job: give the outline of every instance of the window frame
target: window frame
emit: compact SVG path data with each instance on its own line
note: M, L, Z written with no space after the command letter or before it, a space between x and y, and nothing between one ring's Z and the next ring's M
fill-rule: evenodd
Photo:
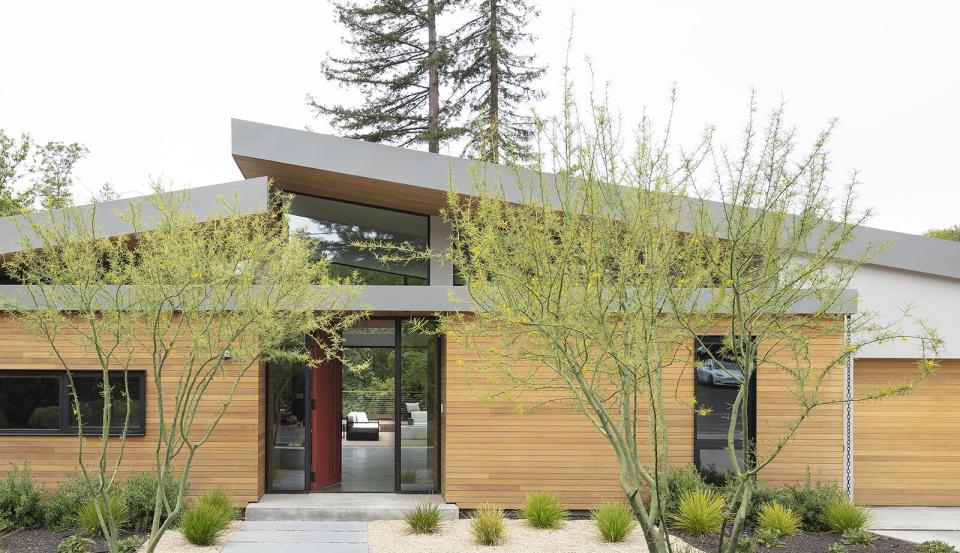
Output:
M755 450L757 442L757 372L755 369L751 376L750 389L748 399L748 410L749 428L746 436L741 436L741 445L745 462L749 466L756 462L755 455ZM697 377L697 368L699 360L697 359L696 350L701 343L706 346L721 342L723 335L705 334L693 339L693 371L694 399L699 402L697 391L700 384ZM701 450L700 444L704 441L716 441L721 442L724 447L727 443L726 439L720 440L701 440L698 436L698 428L700 416L697 412L693 412L693 462L698 471L702 469L700 454Z
M59 428L45 429L10 429L0 428L0 435L78 435L78 426L70 425L71 399L70 387L66 370L44 369L15 369L13 370L0 370L0 377L56 377L58 384ZM130 425L127 430L126 436L144 436L146 432L146 371L132 369L127 371L117 370L109 371L109 377L123 377L125 372L130 381L130 388L137 387L140 395L140 407L138 411L141 423L136 426ZM70 369L75 379L79 374L84 379L89 374L100 376L103 372L98 369ZM102 427L98 425L83 425L83 435L102 435ZM123 435L122 428L110 429L109 436L119 436Z

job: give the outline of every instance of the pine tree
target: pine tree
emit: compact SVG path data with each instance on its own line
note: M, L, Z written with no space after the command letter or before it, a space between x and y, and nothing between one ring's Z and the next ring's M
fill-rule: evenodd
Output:
M528 103L543 98L543 93L535 84L545 71L545 67L537 65L535 55L521 53L523 43L533 44L536 38L526 30L539 11L526 0L474 0L469 7L471 18L456 33L457 64L452 76L469 111L467 126L470 138L466 150L474 157L496 163L527 159L529 155L529 142L534 132L532 117L524 113Z
M326 102L308 95L308 104L320 115L331 116L333 125L351 137L374 142L387 142L401 145L426 144L430 152L438 152L441 141L457 137L463 130L450 127L450 122L459 110L457 106L441 100L442 81L447 71L447 37L438 33L437 20L452 4L453 0L366 0L361 3L350 1L333 1L336 17L349 33L345 41L352 51L348 56L340 57L330 55L322 67L325 78L360 91L365 96L361 105L354 107Z

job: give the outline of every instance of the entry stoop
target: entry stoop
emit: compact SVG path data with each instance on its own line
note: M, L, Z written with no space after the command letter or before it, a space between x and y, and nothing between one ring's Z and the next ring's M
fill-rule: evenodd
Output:
M441 495L431 494L332 493L313 493L309 494L266 494L258 502L249 504L246 508L245 521L358 521L397 520L402 519L413 506L424 501L436 503L439 507L442 519L455 520L459 515L459 508L454 504L446 504Z

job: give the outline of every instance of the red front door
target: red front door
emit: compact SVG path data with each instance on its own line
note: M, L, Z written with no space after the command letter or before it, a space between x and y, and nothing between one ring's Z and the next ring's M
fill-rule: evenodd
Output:
M314 408L312 414L312 470L315 476L310 489L319 490L340 483L341 477L341 362L334 360L323 360L316 363L312 371L312 394L314 401ZM313 358L318 361L322 356L319 345L313 343Z

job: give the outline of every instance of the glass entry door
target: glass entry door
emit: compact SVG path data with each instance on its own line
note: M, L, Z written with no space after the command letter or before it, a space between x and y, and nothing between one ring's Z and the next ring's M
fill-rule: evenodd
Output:
M400 379L401 411L403 415L399 423L399 490L406 492L429 492L439 490L439 352L436 335L423 333L410 321L401 321L400 346L401 356Z

